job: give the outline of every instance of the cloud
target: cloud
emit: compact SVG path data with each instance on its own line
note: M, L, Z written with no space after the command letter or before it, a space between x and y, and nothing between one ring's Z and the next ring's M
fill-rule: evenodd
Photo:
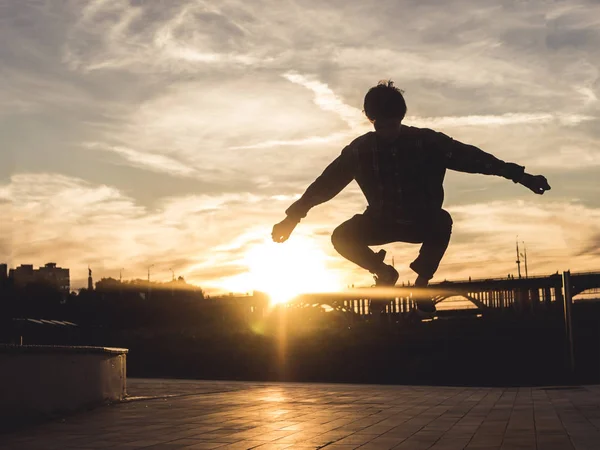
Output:
M76 287L85 283L85 269L90 263L96 277L115 276L123 267L127 278L143 277L149 265L154 264L154 279L170 279L170 269L203 287L227 289L227 280L246 273L245 258L249 250L268 240L272 224L281 219L291 198L242 194L181 196L158 199L158 207L151 209L138 205L135 200L109 186L91 184L80 179L47 173L14 175L8 184L0 186L0 194L10 202L0 202L2 217L12 217L13 221L3 221L0 248L11 248L9 264L57 262L71 268ZM552 273L559 269L588 270L597 269L597 238L600 232L600 209L587 207L577 203L504 201L449 207L455 222L451 244L436 279L499 276L514 271L514 244L516 235L526 242L531 273ZM336 226L363 209L362 199L349 191L329 204L315 208L294 233L313 242L328 256L327 269L339 274L346 284L370 284L370 275L337 255L330 242L330 234ZM412 280L414 276L407 266L417 254L419 245L387 244L389 263L393 255L403 280Z
M589 146L585 145L581 146L572 144L567 144L558 147L558 149L547 154L534 159L531 163L541 168L546 167L563 169L562 170L594 167L600 165L600 153L595 146Z
M352 136L351 132L340 132L325 136L311 136L303 138L288 140L269 140L247 145L235 146L228 148L231 150L246 150L270 148L276 148L292 146L293 147L299 147L310 146L340 142L344 139L348 139Z
M111 152L123 157L134 166L160 172L164 172L175 175L186 176L192 176L197 174L196 170L180 162L173 158L163 155L154 154L143 152L128 148L119 146L109 146L94 142L84 143L84 147L94 150L99 150Z
M12 249L7 262L14 264L30 263L39 264L52 260L71 268L74 279L84 281L84 270L89 263L95 270L96 276L113 276L123 267L128 278L142 277L148 266L155 263L154 273L157 278L170 276L169 267L192 281L209 287L217 279L242 271L241 262L245 249L270 235L270 228L290 200L284 197L262 197L248 194L192 195L159 199L157 207L152 209L138 205L134 199L109 186L92 184L80 179L47 173L35 174L14 175L8 184L0 185L0 192L4 201L0 201L0 212L3 217L12 217L11 221L3 221L0 247ZM215 276L221 268L223 274Z
M282 76L291 82L298 84L312 91L315 95L314 100L315 104L324 111L330 111L335 113L346 122L351 129L357 129L363 127L368 126L368 121L359 109L348 105L338 96L334 92L329 86L317 80L312 80L301 74L293 72L287 72Z
M212 182L228 180L251 179L269 174L274 178L289 178L282 169L299 172L311 164L311 160L304 158L286 158L282 148L292 146L307 148L319 143L325 146L316 150L316 155L324 160L338 153L347 140L347 133L338 131L342 122L338 116L315 106L303 88L289 89L289 84L281 75L261 77L230 79L223 80L207 92L196 84L181 83L143 102L130 112L121 116L120 120L97 129L95 140L84 147L104 150L120 156L131 165L176 176L193 177ZM311 157L315 157L315 151L311 151Z
M600 209L586 207L576 202L530 201L518 201L514 202L497 202L451 207L450 211L454 215L457 234L464 233L476 240L459 243L448 258L455 261L482 260L496 263L499 268L514 269L515 239L526 242L531 271L540 274L569 269L582 270L597 268L597 261L594 254L589 249L600 229Z
M94 147L109 150L122 156L134 166L181 176L196 176L212 180L236 175L257 176L253 169L259 167L246 164L248 158L261 160L261 172L278 173L284 147L310 148L325 165L327 156L331 159L339 150L356 136L371 130L370 126L359 109L349 105L325 84L307 76L296 73L284 73L283 78L312 92L314 107L310 106L300 92L289 91L276 80L255 80L254 87L246 89L242 79L234 83L224 81L209 94L197 95L195 86L182 84L161 96L143 104L117 128L107 130L107 143L94 143ZM486 133L486 128L523 126L574 127L583 122L595 120L593 116L579 114L511 113L496 115L443 116L431 117L409 116L406 121L409 125L447 129L478 128L478 133ZM307 167L302 159L285 159L288 171L304 172ZM227 117L225 122L213 121L214 116ZM126 146L126 142L135 142L138 148L134 149ZM288 101L295 98L292 108ZM327 132L316 136L320 129ZM340 119L346 126L340 126ZM276 117L270 117L276 111Z
M420 127L453 127L476 126L480 127L520 125L521 124L555 124L567 126L574 126L582 122L587 121L595 120L596 118L592 116L580 115L576 114L572 115L543 113L532 114L530 113L505 113L500 115L477 115L457 117L436 117L430 118L412 117L411 122Z
M600 233L597 233L590 238L587 246L580 251L577 256L582 256L584 257L593 256L597 257L600 256Z
M70 34L65 50L64 59L72 69L87 71L126 69L140 71L149 66L158 71L189 71L199 64L222 65L236 64L244 67L270 61L264 55L241 51L248 33L235 19L207 2L170 2L161 6L141 3L127 3L104 1L92 1L84 8ZM88 47L90 42L94 43L92 48Z

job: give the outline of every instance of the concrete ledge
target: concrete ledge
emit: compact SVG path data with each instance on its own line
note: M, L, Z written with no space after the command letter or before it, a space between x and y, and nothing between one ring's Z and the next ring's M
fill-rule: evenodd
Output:
M0 345L0 418L13 422L36 417L77 410L106 402L122 400L126 394L126 349L94 347L40 346L22 346Z

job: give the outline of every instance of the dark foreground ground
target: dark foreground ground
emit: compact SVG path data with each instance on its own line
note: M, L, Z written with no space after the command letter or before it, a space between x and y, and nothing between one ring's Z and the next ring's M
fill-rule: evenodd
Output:
M87 345L108 345L129 348L128 373L135 377L272 381L494 386L532 386L580 383L593 384L600 382L600 315L597 310L578 308L574 331L576 371L571 373L568 361L563 319L561 313L517 316L485 314L483 318L457 317L419 324L370 321L349 321L348 317L329 315L302 315L295 311L280 315L275 314L248 326L230 326L225 323L186 328L149 328L120 331L96 329L84 340Z
M562 303L556 302L482 311L483 317L455 312L429 323L413 323L401 315L388 316L382 323L376 318L335 311L324 312L322 308L308 305L250 310L247 304L252 298L236 302L190 299L167 296L145 299L98 294L93 299L82 296L49 307L48 299L35 303L17 300L3 304L13 315L3 314L0 300L0 342L51 345L111 346L129 349L127 360L128 374L133 377L194 379L391 384L489 386L527 386L600 383L600 302L584 301L573 304L573 326L575 369L573 374L568 360ZM77 326L61 326L44 321L29 319L53 319L70 321Z
M133 379L129 381L131 400L0 435L0 449L89 449L101 448L130 449L139 448L160 449L338 449L422 449L445 450L470 449L598 450L600 443L600 390L599 386L511 388L495 388L275 383Z

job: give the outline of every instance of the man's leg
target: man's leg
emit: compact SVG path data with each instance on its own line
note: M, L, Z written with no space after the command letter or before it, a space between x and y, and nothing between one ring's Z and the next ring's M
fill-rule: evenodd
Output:
M442 209L438 213L426 219L423 223L419 225L422 233L422 245L418 257L410 264L410 268L419 275L415 284L419 287L426 287L429 281L433 276L437 270L449 243L452 230L452 219L449 213Z
M399 276L398 272L391 266L384 263L385 251L375 253L368 246L385 244L392 241L393 235L390 231L394 229L379 221L375 220L365 215L356 215L343 223L334 230L331 238L335 249L345 258L376 275L377 286L394 286ZM389 301L382 299L371 299L370 308L373 313L382 312Z
M393 242L422 243L419 255L409 266L419 275L415 284L418 287L426 287L429 281L433 277L448 246L452 228L452 220L450 215L446 210L441 210L437 213L432 215L425 220L410 222L400 221L379 221L364 215L356 215L336 228L332 235L332 242L337 251L344 257L375 274L385 273L388 268L397 273L391 266L384 264L380 256L370 249L369 245L380 245ZM435 312L435 307L430 297L426 296L422 298L415 298L419 310L426 312Z
M383 262L381 255L372 251L368 246L375 245L381 245L389 242L383 232L381 225L365 215L357 214L336 228L332 234L331 240L334 247L342 256L374 274L380 273L386 266Z

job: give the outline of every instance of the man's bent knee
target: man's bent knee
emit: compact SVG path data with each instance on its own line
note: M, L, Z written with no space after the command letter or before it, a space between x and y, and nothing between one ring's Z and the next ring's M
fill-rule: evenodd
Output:
M331 241L335 249L339 251L340 248L344 248L350 245L356 244L360 239L362 229L360 219L358 215L336 227L334 230L331 237Z
M338 250L341 248L345 247L348 241L347 233L344 232L344 230L343 226L338 226L333 232L331 236L331 241L335 249Z
M434 221L434 227L437 232L442 234L451 233L453 224L453 221L451 216L447 211L442 209Z

